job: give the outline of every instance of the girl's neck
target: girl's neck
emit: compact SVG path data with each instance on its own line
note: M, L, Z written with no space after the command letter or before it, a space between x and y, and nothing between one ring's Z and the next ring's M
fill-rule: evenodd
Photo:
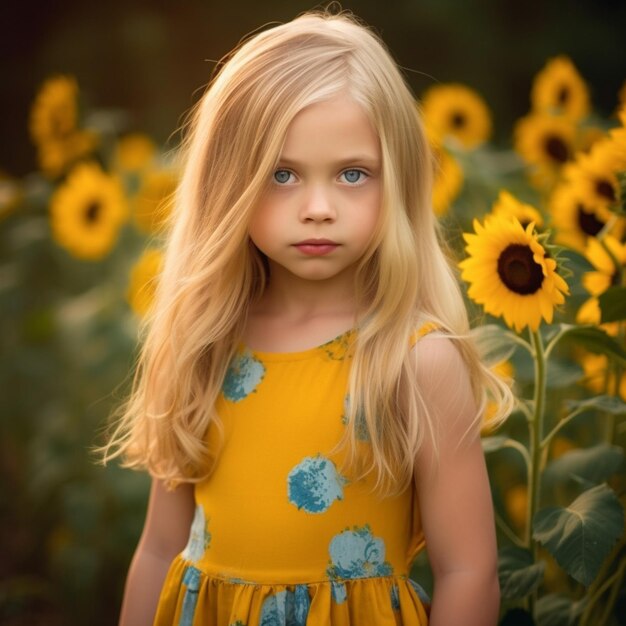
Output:
M356 319L354 300L352 295L353 285L342 284L338 281L307 281L306 285L301 281L282 280L282 278L270 280L265 292L258 301L251 306L243 338L245 344L253 349L270 352L285 352L301 350L322 344L355 327Z
M331 279L315 281L311 280L303 280L289 274L277 271L272 273L265 291L257 303L253 304L252 313L263 316L270 316L281 319L286 323L301 323L311 320L326 318L347 318L354 320L356 316L356 311L354 297L354 276L336 276Z

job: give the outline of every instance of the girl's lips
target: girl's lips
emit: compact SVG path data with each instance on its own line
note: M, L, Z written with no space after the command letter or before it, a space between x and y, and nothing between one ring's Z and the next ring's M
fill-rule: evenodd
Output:
M298 250L307 255L318 256L327 254L331 252L338 247L338 244L332 243L317 243L301 242L303 243L295 244L295 246Z

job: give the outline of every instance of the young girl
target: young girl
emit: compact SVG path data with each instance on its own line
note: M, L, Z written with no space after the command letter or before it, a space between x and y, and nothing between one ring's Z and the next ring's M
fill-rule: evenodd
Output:
M433 164L414 98L383 43L351 14L318 10L254 35L229 54L196 108L183 148L183 174L169 228L165 258L131 393L104 458L123 454L126 466L147 469L153 479L145 527L129 571L120 624L206 626L426 626L489 626L496 623L499 605L495 533L490 490L478 429L489 398L497 406L496 421L512 406L509 389L480 362L471 340L461 294L434 218L430 200ZM432 602L408 575L416 555L426 547L435 579Z

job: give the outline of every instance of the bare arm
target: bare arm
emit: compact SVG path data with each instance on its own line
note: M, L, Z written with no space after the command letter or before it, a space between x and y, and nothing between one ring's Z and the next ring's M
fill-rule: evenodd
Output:
M124 593L119 626L152 626L159 597L164 580L172 560L186 546L194 511L193 485L181 484L173 491L167 491L160 481L153 480L144 528L129 569Z
M497 573L497 549L491 492L478 426L461 441L471 423L477 408L472 394L467 367L450 339L427 336L418 342L415 348L418 360L417 375L424 398L441 430L439 467L434 466L432 446L428 440L416 460L415 477L426 544L434 578L434 591L429 626L495 626L498 619L500 595Z

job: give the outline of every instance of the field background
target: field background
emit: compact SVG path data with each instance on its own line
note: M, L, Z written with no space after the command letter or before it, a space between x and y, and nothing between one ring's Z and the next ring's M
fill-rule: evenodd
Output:
M51 241L45 227L45 202L35 193L35 203L21 216L0 217L0 555L0 625L108 625L117 619L125 575L142 526L148 486L147 477L117 468L96 466L88 453L113 406L124 395L136 348L136 319L125 296L130 264L146 242L134 233L123 232L116 253L94 263L73 258ZM112 0L105 3L66 1L55 3L8 3L3 9L4 32L0 42L0 173L9 180L39 181L36 150L28 134L29 108L46 78L61 73L76 77L83 113L122 132L145 132L164 153L176 147L184 114L196 102L216 62L245 35L271 21L286 21L314 5L299 1L229 2ZM551 56L568 54L589 86L594 115L601 120L612 118L626 73L623 37L626 30L626 3L617 1L527 2L428 0L343 1L382 35L417 96L436 83L461 82L476 90L490 106L494 127L489 149L510 156L513 123L528 112L531 80ZM492 477L497 474L496 506L514 527L520 506L520 468L515 456L502 455L489 465ZM487 213L499 188L484 182L465 190L459 201L459 220L466 226L471 216ZM592 421L571 432L569 440L585 447L596 443L598 430ZM520 391L532 396L532 361L519 354ZM566 354L551 379L575 381L576 367ZM580 397L583 391L554 383L551 402ZM553 572L552 582L561 592L582 593L581 589ZM429 587L427 563L419 563L416 572ZM586 267L575 254L571 259L578 279ZM584 291L574 288L572 302L582 303ZM563 318L573 320L574 305ZM624 607L623 588L617 606ZM623 430L616 444L623 447Z

